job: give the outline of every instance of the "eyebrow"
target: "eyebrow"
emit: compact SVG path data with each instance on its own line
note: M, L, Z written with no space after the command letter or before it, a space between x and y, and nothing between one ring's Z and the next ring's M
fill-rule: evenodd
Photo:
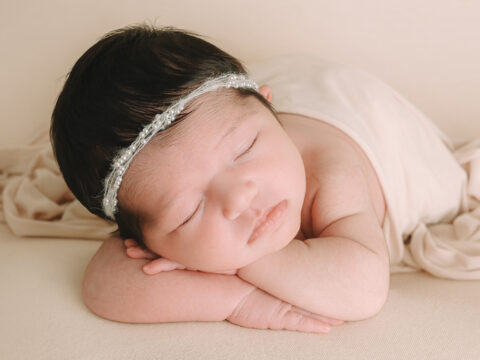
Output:
M216 151L221 144L228 138L235 134L244 122L243 120L245 120L240 116L238 117L232 121L232 124L223 135L219 140L215 146L214 145L213 151Z

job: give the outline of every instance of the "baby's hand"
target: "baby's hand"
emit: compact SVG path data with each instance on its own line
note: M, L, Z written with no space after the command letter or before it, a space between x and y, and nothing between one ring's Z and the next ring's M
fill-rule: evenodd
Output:
M161 272L174 270L179 269L186 270L190 270L194 271L196 269L189 268L178 263L158 256L158 255L150 251L139 246L135 240L131 239L126 239L124 242L126 248L126 252L127 256L133 259L144 259L151 260L142 267L144 273L148 275L152 275L157 274Z
M158 255L138 245L138 244L135 240L131 239L127 239L123 241L125 246L127 256L133 259L145 259L152 260L160 257Z
M283 301L269 294L256 287L249 295L239 303L227 320L232 323L245 327L261 329L267 329L280 330L282 329L327 334L333 326L344 324L342 320L333 319L308 312Z
M128 239L124 240L125 247L127 256L133 259L141 259L152 260L145 264L142 268L145 274L150 275L154 275L166 271L170 271L178 269L183 270L197 271L197 269L191 268L165 258L163 258L152 252L138 245L136 241L132 239ZM223 271L216 271L211 273L225 274L232 275L236 274L236 270L225 270Z

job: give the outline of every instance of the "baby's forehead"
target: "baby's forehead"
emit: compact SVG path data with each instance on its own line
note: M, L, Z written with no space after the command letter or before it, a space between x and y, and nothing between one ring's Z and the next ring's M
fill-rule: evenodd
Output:
M232 89L222 88L212 92L206 93L191 101L186 107L186 112L192 113L200 113L204 115L211 115L218 112L226 111L230 111L235 108L237 110L247 110L249 106L253 106L253 102L251 105L249 100L253 100L253 96L242 96L239 94L237 89Z
M218 141L230 127L236 126L259 110L254 104L257 100L250 96L244 98L232 93L230 88L225 90L204 94L187 105L179 120L165 130L158 132L155 136L137 155L132 162L126 177L129 178L128 173L143 177L148 174L152 157L156 159L165 158L162 154L169 158L180 156L185 152L193 141L198 142L213 143Z
M258 101L252 96L242 97L232 89L221 89L214 92L203 94L186 105L185 109L178 117L177 121L167 129L158 133L150 143L157 148L169 148L180 145L185 136L191 135L200 136L206 132L212 137L221 136L221 128L248 115L258 111L257 105Z

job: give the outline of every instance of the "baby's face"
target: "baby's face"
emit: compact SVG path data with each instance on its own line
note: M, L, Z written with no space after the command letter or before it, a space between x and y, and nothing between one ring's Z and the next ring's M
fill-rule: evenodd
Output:
M287 245L296 235L300 226L301 211L305 193L305 171L302 159L296 147L271 112L254 97L240 99L229 96L218 96L207 93L199 98L198 107L184 120L173 129L172 136L166 142L152 141L135 158L125 176L119 195L120 202L128 202L133 211L141 213L146 219L142 227L145 243L150 250L166 258L196 269L211 272L225 271L240 268L267 254L277 251Z

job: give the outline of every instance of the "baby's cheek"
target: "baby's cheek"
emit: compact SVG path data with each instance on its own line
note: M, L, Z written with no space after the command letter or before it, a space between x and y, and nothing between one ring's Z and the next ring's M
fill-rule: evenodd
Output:
M214 239L210 239L209 241L205 241L201 246L197 247L195 254L192 255L192 262L195 262L197 269L208 272L216 272L234 269L236 269L238 264L242 259L243 253L236 248L231 244Z
M210 237L209 239L201 242L196 248L195 254L192 255L201 267L205 269L216 270L220 269L224 263L230 256L228 252L228 247L225 247L224 244L215 237Z

